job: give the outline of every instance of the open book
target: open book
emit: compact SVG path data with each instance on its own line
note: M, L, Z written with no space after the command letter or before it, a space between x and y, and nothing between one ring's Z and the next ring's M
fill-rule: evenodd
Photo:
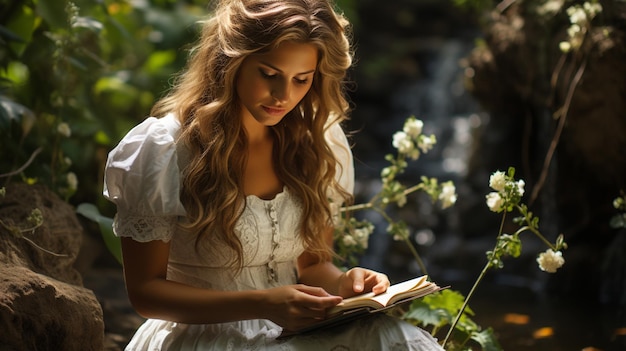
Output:
M352 320L387 310L405 302L420 298L443 289L433 282L427 280L427 276L425 275L390 286L386 292L376 295L371 292L345 299L340 303L329 310L327 318L320 322L301 330L295 331L283 332L281 337L309 332L311 331L338 325Z

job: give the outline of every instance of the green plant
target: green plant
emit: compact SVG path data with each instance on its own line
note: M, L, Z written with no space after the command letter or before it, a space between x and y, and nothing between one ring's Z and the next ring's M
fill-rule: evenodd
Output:
M490 176L489 185L494 191L486 195L486 203L491 211L502 214L501 222L494 248L486 253L487 257L487 262L472 287L458 313L451 325L444 341L444 346L451 342L453 347L448 350L463 350L465 342L458 344L450 340L455 329L462 334L462 339L467 337L477 340L476 335L477 331L473 330L466 336L468 330L464 327L462 322L463 314L471 298L488 271L492 269L499 269L504 267L502 258L508 256L515 258L520 256L522 248L520 235L528 230L535 235L548 246L547 250L538 256L537 261L541 270L553 273L565 263L560 250L568 248L561 233L554 244L550 243L539 230L539 218L535 216L521 200L524 193L524 180L514 180L515 169L511 167L507 173L496 171ZM520 227L511 235L503 232L507 214L514 211L520 215L512 220ZM461 328L455 328L460 324Z
M564 264L561 250L568 248L561 233L554 244L548 241L539 229L539 220L521 200L524 194L525 181L515 179L515 169L511 167L508 172L496 171L490 176L489 185L493 191L486 195L486 204L491 211L502 214L501 222L494 248L486 253L487 262L467 296L449 289L413 303L403 317L417 324L432 327L433 336L448 324L450 326L442 345L451 351L468 349L467 343L472 340L480 345L483 350L501 350L492 329L483 329L471 319L473 311L467 307L477 288L489 270L504 268L503 258L509 256L514 258L520 256L522 248L520 235L525 232L531 232L547 245L548 250L538 255L537 261L541 270L552 273ZM385 211L388 205L395 204L400 207L406 204L408 195L416 191L421 190L428 194L433 202L440 201L443 209L452 206L456 201L457 197L454 184L450 181L441 183L435 178L421 177L421 181L416 185L409 187L402 184L396 177L405 171L409 160L416 161L422 153L428 152L436 143L436 139L433 135L427 136L422 134L423 122L412 116L405 121L403 130L394 134L392 144L398 150L396 155L386 155L386 160L392 164L381 171L382 188L369 202L342 208L344 215L359 210L372 210L380 214L388 223L387 232L396 239L406 243L423 273L427 275L427 270L419 254L411 241L408 226L404 221L395 219ZM357 220L350 216L343 216L336 227L335 240L338 244L338 254L352 263L359 260L355 257L367 248L367 240L375 226L367 220ZM512 220L520 227L512 234L502 232L508 214L514 211L520 215Z
M24 240L37 249L54 256L61 257L66 257L67 255L63 254L59 254L43 248L26 236L26 234L34 234L36 230L43 225L44 221L43 214L39 208L34 208L24 220L17 222L12 218L6 218L4 219L0 218L0 226L7 230L11 234L15 237ZM2 187L0 190L0 198L4 198L6 195L6 188Z
M84 203L78 206L76 210L77 213L98 224L100 232L107 248L118 262L118 263L123 264L121 245L121 239L114 234L113 229L113 219L109 217L102 215L94 204Z
M164 83L183 63L184 57L175 50L195 34L187 28L197 19L204 1L156 1L141 6L122 0L101 2L54 0L0 0L0 138L4 139L0 152L0 173L5 175L3 182L17 181L44 184L67 200L79 197L78 201L100 202L101 172L107 151L114 142L140 119L146 116L156 96L162 92Z

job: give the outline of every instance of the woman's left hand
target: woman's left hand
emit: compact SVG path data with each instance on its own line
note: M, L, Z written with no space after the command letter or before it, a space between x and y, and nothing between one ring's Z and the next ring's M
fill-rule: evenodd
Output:
M385 274L363 268L357 267L349 270L341 275L339 282L339 295L345 298L369 292L374 292L374 294L379 294L385 292L390 285L390 282L388 278Z

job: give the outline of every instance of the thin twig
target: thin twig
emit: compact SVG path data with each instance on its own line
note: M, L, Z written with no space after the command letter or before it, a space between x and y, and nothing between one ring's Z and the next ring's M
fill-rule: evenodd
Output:
M29 228L23 229L9 225L0 219L0 226L4 227L7 230L15 236L15 237L23 239L38 249L44 251L44 252L57 257L68 257L68 254L59 254L43 248L30 239L24 236L23 233L27 232L31 232L37 229L41 225L37 225Z
M552 161L553 156L561 136L572 100L574 92L580 81L584 72L587 60L583 60L578 70L573 78L569 88L556 131L545 157L541 175L536 185L533 189L533 191L528 204L531 205L536 199L547 178L549 167Z
M500 12L501 13L503 12L516 2L518 0L503 0L497 5L496 6L496 10Z
M464 302L455 319L451 325L445 338L442 346L445 347L454 329L458 323L461 317L468 305L470 300L473 295L479 284L482 280L491 266L492 257L489 257L487 263L484 267L471 289L464 301ZM502 220L501 220L498 239L503 231L504 225L506 218L506 212L503 212ZM496 244L492 252L492 256L496 254L497 248L497 239Z
M68 255L66 254L58 254L54 252L48 250L41 247L34 242L28 238L24 236L22 236L22 238L38 249L43 251L51 255L58 257L68 257Z
M26 169L34 160L37 155L43 150L42 147L38 147L31 155L29 159L19 168L16 170L7 173L1 174L0 173L0 178L9 177L16 175L20 173Z

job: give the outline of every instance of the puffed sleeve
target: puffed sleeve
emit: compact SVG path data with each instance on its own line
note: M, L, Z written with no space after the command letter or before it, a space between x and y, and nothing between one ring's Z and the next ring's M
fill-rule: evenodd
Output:
M336 173L336 179L340 186L346 191L352 195L354 191L355 177L354 172L353 155L347 138L339 123L334 123L329 126L326 132L326 139L338 162ZM336 196L331 196L332 200L337 200Z
M141 242L156 240L170 241L180 215L184 217L185 211L179 197L180 191L180 172L176 140L181 125L172 114L159 119L152 117L148 118L131 130L108 155L105 171L103 196L117 205L117 213L114 219L113 229L116 236L129 237Z

